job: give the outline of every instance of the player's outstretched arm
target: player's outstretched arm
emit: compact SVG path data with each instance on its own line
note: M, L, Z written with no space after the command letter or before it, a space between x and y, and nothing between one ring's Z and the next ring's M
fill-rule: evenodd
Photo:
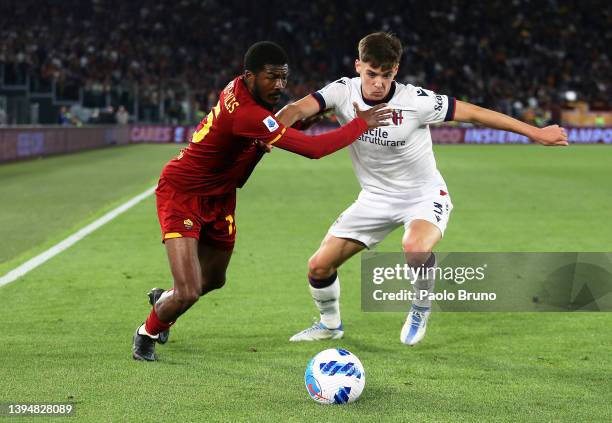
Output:
M490 128L504 130L514 132L525 136L540 144L548 146L568 146L568 138L564 128L555 125L539 128L520 121L504 114L468 103L457 100L454 118L455 121L477 123Z
M320 111L320 106L316 99L312 95L308 95L303 98L295 102L285 106L276 114L276 118L286 127L292 127L296 122L316 116Z
M392 113L389 109L385 109L386 104L381 104L364 111L360 110L354 102L355 112L357 117L347 124L342 127L326 133L314 136L309 136L299 131L292 128L287 128L283 136L274 143L274 146L313 159L317 159L333 153L349 145L368 129L388 125L388 120L391 119Z

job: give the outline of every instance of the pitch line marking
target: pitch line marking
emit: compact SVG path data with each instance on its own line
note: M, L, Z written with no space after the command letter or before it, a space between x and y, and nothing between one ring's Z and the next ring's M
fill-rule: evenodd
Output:
M23 276L29 272L70 247L88 235L126 211L154 193L156 186L148 189L144 192L132 198L123 204L110 211L103 216L76 232L57 244L40 254L32 258L9 272L0 278L0 287L10 283Z

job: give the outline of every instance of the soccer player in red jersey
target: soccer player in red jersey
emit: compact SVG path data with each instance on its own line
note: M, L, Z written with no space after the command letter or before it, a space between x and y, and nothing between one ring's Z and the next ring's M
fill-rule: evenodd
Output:
M276 43L259 42L249 48L244 59L244 74L231 81L222 92L218 102L197 127L188 146L163 168L156 192L158 216L174 282L174 288L167 291L157 288L148 293L152 309L144 324L138 327L133 339L133 358L137 360L155 361L155 343L166 343L170 326L203 295L224 285L226 271L231 257L236 235L235 209L236 201L236 189L242 187L265 152L269 152L272 145L310 158L319 158L332 153L350 144L368 129L383 125L392 115L381 105L362 112L355 106L357 117L341 128L316 136L307 136L295 129L285 127L273 116L273 109L286 85L289 71L287 54Z

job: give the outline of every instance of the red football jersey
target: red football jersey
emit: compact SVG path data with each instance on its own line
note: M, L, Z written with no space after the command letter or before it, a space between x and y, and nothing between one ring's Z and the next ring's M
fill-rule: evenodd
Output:
M263 154L253 141L257 140L272 143L282 136L286 128L274 117L273 113L256 102L249 92L241 76L237 77L227 85L221 94L218 102L197 127L187 148L165 166L161 176L177 189L181 191L194 192L205 195L216 195L233 191L244 184Z
M264 153L256 146L255 141L260 141L311 158L320 158L330 154L350 144L368 129L368 123L363 119L358 117L342 127L316 136L308 136L293 128L285 128L274 116L272 112L255 101L241 77L237 77L222 91L219 101L197 127L187 148L183 149L179 155L164 167L161 176L177 190L183 192L191 192L203 195L217 195L230 192L243 185Z

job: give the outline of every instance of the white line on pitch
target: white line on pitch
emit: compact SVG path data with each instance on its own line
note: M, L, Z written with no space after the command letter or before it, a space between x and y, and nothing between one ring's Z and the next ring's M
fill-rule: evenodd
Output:
M121 214L128 210L149 196L154 192L156 187L153 187L134 197L118 207L112 210L103 216L42 253L36 256L19 266L0 278L0 287L14 281L47 261L76 243L83 238Z

